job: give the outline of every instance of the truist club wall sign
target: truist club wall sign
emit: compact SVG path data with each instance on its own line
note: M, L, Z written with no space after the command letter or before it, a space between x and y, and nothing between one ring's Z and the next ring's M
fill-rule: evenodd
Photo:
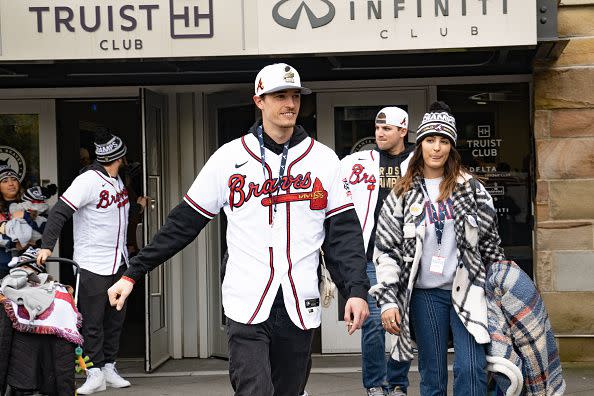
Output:
M1 46L0 60L24 60L171 57L305 53L321 53L409 50L536 45L536 0L18 0L0 0Z

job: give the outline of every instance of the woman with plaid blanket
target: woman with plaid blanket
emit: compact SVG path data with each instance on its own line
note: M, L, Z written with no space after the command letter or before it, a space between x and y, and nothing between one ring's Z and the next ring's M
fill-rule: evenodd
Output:
M497 229L493 200L483 186L463 169L460 156L455 147L457 137L456 124L448 106L442 102L435 102L424 116L417 133L416 147L407 172L385 201L378 221L374 259L379 283L370 290L382 309L382 323L387 332L396 335L391 357L400 361L413 359L411 329L417 342L421 383L421 395L446 395L448 375L447 370L448 334L452 334L455 351L454 374L454 395L484 396L486 392L486 367L485 344L490 342L484 286L487 266L504 258Z

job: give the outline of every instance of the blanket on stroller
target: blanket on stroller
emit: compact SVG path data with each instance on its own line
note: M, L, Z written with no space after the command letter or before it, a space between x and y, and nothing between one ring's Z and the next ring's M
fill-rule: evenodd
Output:
M31 294L27 290L34 293L39 284L30 282L22 283L13 283L9 288L6 282L8 275L2 283L2 290L6 295L19 296L11 299L0 293L0 301L7 315L11 320L14 329L20 332L38 334L54 335L67 341L82 346L83 338L79 330L82 325L82 317L78 311L73 298L66 286L56 283L52 285L53 298L49 305L40 312L30 309L24 300ZM46 287L42 293L48 292Z

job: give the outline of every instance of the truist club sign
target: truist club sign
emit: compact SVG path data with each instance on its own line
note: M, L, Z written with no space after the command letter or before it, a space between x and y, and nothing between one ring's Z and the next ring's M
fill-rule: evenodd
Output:
M219 56L302 53L318 53L386 51L534 45L536 41L536 0L38 0L0 0L0 60L29 60Z
M35 15L35 25L37 33L51 32L60 33L78 33L82 36L86 33L114 33L105 36L117 36L117 32L126 33L139 32L138 36L126 38L120 40L104 38L99 41L99 49L103 51L117 51L142 50L144 46L142 36L143 31L150 32L154 30L155 25L163 22L161 4L157 3L150 3L128 4L125 1L116 5L108 5L104 3L96 5L81 4L75 7L63 5L57 5L52 1L49 5L41 6L29 6L28 11ZM213 27L212 0L202 2L196 1L191 4L182 5L178 2L171 0L167 9L169 20L170 37L174 39L191 38L210 38L214 36ZM206 26L201 29L201 25Z

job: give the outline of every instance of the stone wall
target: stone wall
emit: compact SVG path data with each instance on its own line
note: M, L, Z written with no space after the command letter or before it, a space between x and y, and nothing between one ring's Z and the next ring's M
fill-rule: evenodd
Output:
M536 258L535 278L546 303L554 329L558 336L562 361L594 361L594 4L594 0L560 0L558 22L559 37L571 39L559 58L553 62L535 64L534 83L534 99L535 103L534 130L536 145Z

